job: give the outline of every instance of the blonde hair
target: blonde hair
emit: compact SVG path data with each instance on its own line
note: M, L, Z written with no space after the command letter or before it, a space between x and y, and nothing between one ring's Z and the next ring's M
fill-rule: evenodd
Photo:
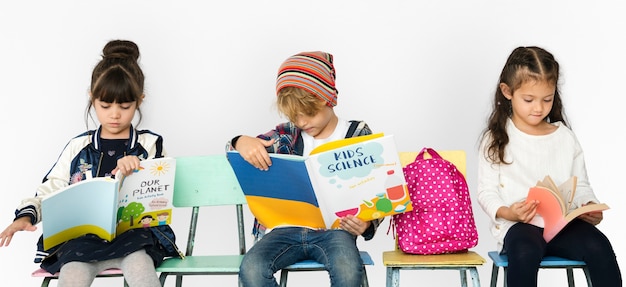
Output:
M278 92L277 105L279 112L286 116L291 122L295 122L299 114L303 114L307 116L315 116L322 108L326 106L326 102L313 94L303 89L295 87L285 87Z

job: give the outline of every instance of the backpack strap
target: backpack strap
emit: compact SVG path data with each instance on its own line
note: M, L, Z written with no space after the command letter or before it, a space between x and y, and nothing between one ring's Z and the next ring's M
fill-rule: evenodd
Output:
M423 160L426 153L430 155L432 159L442 159L442 158L434 149L426 147L424 147L417 156L416 158L416 162L418 160Z
M365 123L364 121L350 120L350 125L345 137L346 138L351 138L356 136L360 134L361 130L365 127Z

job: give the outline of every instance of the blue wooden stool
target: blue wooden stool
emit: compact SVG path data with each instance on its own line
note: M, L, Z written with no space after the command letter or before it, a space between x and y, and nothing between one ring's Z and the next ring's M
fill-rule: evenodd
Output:
M289 271L325 271L324 265L313 260L306 260L291 265L281 270L279 286L286 287L287 285L287 279ZM364 251L360 251L361 258L363 262L363 277L361 285L363 287L369 287L366 270L365 266L370 265L374 265L374 262L368 252Z
M581 261L571 260L559 257L551 256L547 256L542 259L539 267L544 269L555 268L565 268L567 272L568 287L574 287L573 269L578 268L582 269L586 277L588 287L592 287L592 283L591 283L588 270L585 262ZM500 255L498 251L491 251L487 253L493 262L491 281L490 287L496 287L497 283L499 269L501 266L504 270L504 286L507 287L506 280L508 263L508 259L506 255Z

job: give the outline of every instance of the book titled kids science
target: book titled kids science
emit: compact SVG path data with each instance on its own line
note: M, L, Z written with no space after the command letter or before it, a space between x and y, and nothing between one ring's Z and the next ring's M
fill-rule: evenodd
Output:
M366 221L412 210L412 206L393 136L385 136L381 133L371 135L344 139L327 143L314 149L308 157L277 154L270 154L272 164L267 171L259 170L244 160L237 151L227 151L227 157L246 197L248 205L252 213L262 225L271 228L282 226L303 226L318 229L339 228L339 219L347 215L353 215Z
M171 222L174 181L176 162L174 158L157 158L141 161L141 167L128 176L104 177L90 178L71 185L50 195L42 200L43 236L44 248L48 249L69 240L89 233L96 234L101 238L109 241L125 231L134 228L154 226Z

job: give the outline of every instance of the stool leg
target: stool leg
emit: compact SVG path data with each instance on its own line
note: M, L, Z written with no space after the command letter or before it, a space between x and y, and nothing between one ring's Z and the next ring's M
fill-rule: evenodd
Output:
M588 268L585 266L582 268L586 278L587 284L588 287L592 287L592 283L590 279L590 276Z
M399 273L400 269L398 268L391 267L387 267L386 270L386 287L399 287Z
M369 287L369 284L367 275L365 266L363 266L363 274L362 283L362 287Z
M567 279L568 283L568 287L575 287L575 285L573 275L573 269L568 267L567 269L566 267Z
M467 287L467 279L466 270L464 269L460 269L459 271L460 273L461 287Z
M507 285L507 276L508 278L507 273L507 267L504 267L503 270L504 270L503 275L504 282L503 286L506 287L507 287L508 283Z
M283 269L284 270L281 270L280 278L280 282L279 283L280 287L286 287L287 285L287 283L288 271Z
M497 280L499 271L499 267L495 265L495 262L492 266L492 271L491 276L490 287L496 287L497 283Z
M470 274L472 281L473 287L478 287L482 286L480 284L479 274L477 268L473 267L469 269Z

